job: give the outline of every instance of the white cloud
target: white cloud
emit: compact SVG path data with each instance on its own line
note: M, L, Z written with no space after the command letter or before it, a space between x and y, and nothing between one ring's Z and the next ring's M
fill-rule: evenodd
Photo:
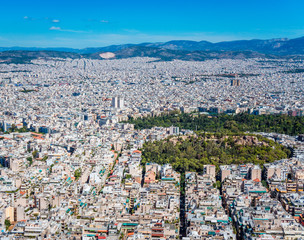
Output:
M107 20L100 20L101 23L109 23L109 21Z
M56 31L64 32L77 33L88 33L85 31L79 30L67 29L63 29L60 27L53 26L49 28L49 30Z
M60 21L59 19L55 19L48 17L34 18L30 16L24 16L23 19L29 21L41 21L45 22L45 21L49 22L49 21L53 23L59 23Z
M54 30L61 31L63 30L59 27L58 27L53 26L48 29L50 30Z
M32 21L39 20L32 17L28 16L24 16L23 19L27 21Z

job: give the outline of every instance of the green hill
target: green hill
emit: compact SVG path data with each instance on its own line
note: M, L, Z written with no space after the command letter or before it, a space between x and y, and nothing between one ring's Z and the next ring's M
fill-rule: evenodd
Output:
M174 169L180 172L191 171L201 172L203 169L203 165L212 164L216 166L228 164L238 164L251 163L263 165L265 163L290 157L291 153L289 149L271 140L260 136L241 134L231 134L227 135L215 134L207 134L202 132L195 136L171 137L164 140L145 143L143 148L142 163L154 162L160 164L171 163Z

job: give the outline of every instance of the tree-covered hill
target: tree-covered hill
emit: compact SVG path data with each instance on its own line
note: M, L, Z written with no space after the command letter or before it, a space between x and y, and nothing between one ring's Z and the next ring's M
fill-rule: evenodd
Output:
M201 172L203 169L203 165L210 164L216 165L216 166L228 164L237 164L252 163L261 165L268 162L290 157L291 153L290 150L275 142L266 138L259 136L241 134L235 135L207 134L202 132L195 136L190 136L185 139L178 137L169 138L164 140L145 143L143 149L142 163L154 162L160 164L171 163L174 169L180 172L189 171L194 171Z

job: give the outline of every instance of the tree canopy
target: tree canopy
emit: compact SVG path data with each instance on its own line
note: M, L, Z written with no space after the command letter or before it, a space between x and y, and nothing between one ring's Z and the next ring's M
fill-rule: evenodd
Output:
M242 132L272 132L293 135L304 134L304 117L296 117L285 115L252 115L245 113L233 115L222 114L209 116L198 114L200 113L180 113L177 111L171 111L173 112L165 113L156 117L147 117L135 119L131 118L128 122L134 124L136 129L142 129L151 128L155 126L162 127L169 127L173 125L182 129L186 129L210 132L235 132L233 133Z
M237 134L239 135L232 135L221 136L214 134L207 134L202 132L195 136L190 136L183 140L181 137L173 137L163 140L145 143L143 149L142 163L154 162L160 164L171 163L174 169L180 172L187 171L192 171L201 172L203 169L203 165L214 164L218 169L219 165L252 163L261 165L267 162L272 162L281 159L290 157L291 153L289 149L269 139L260 136ZM254 139L254 143L247 140Z

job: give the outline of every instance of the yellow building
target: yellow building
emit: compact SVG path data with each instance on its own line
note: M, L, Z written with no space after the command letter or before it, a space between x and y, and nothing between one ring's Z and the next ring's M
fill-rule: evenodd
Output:
M7 207L5 210L5 214L6 218L10 220L11 223L15 221L15 214L14 207Z

